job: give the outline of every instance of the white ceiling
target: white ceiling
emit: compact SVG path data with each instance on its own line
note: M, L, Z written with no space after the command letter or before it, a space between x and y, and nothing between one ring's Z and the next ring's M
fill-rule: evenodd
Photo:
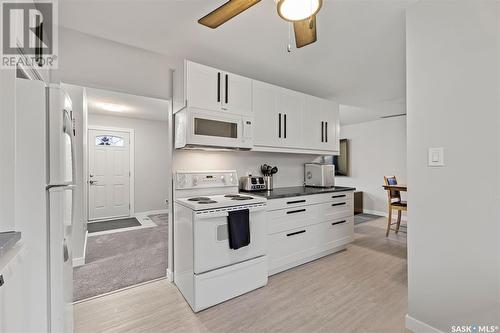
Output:
M91 88L86 88L87 99L88 103L88 112L92 114L96 114L113 116L134 118L152 120L166 121L168 112L169 102L164 100L140 96L107 90ZM118 112L114 111L108 111L101 106L104 104L111 105L122 108L124 110Z
M341 103L355 106L364 110L366 117L342 115L342 123L350 123L375 119L382 115L404 113L405 95L405 44L404 11L407 6L417 0L325 0L318 16L318 43L286 53L289 25L277 15L274 0L264 0L232 20L214 30L199 25L196 20L227 0L166 0L144 1L65 0L60 2L60 24L69 28L115 41L179 58L186 58L254 78L326 98L334 99Z

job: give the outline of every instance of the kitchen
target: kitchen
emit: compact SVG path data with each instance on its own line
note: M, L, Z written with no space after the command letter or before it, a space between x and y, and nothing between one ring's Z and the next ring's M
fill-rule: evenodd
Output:
M25 202L45 202L33 185L44 182L42 171L37 179L22 177L43 160L44 142L22 135L44 127L23 120L24 113L1 113L2 162L0 231L17 230L0 249L14 245L13 252L0 256L0 327L6 331L73 331L79 332L100 331L283 331L394 332L406 329L416 332L440 332L459 322L496 323L497 299L487 296L497 285L496 254L494 211L470 209L471 203L491 206L499 191L484 184L497 181L499 175L489 150L464 139L465 130L484 142L497 142L496 96L476 80L478 74L496 88L489 66L495 66L492 37L476 27L495 27L497 9L493 4L479 8L471 2L460 5L407 1L324 1L317 17L318 41L300 48L300 39L293 35L294 24L287 24L276 15L277 3L265 0L213 30L195 22L217 7L207 2L106 2L64 1L60 3L59 68L40 75L45 82L59 82L159 99L169 104L167 128L172 149L170 167L165 168L171 187L162 202L168 204L168 268L164 277L73 303L57 293L55 307L46 304L48 292L61 292L49 277L60 268L44 271L43 262L34 263L34 253L44 254L47 247L43 239L48 230L30 227L44 207L27 206ZM481 198L464 199L455 179L471 168L462 161L464 149L489 162L477 184L485 191ZM387 219L391 190L385 191L384 176L396 176L402 189L408 183L410 210L402 215L402 230L393 231L395 220ZM22 105L21 89L12 86L16 73L1 70L1 109L15 110L15 104ZM70 252L55 251L42 259L57 264L68 262ZM479 256L488 273L483 276L461 274L465 264L477 272ZM461 116L450 131L443 131L457 112ZM55 320L43 315L60 313L63 303L68 312ZM464 80L451 74L460 66L462 75L474 79ZM458 247L455 241L466 235L470 240ZM359 215L353 215L359 204L359 191L363 200ZM437 149L438 156L427 155L430 148ZM470 116L468 112L475 103L474 110L479 116ZM54 328L53 323L67 325L64 329ZM477 228L465 227L474 219ZM317 28L315 18L307 28ZM22 320L27 310L31 320ZM404 192L397 203L407 200ZM463 52L478 49L483 53ZM360 221L369 214L373 219Z

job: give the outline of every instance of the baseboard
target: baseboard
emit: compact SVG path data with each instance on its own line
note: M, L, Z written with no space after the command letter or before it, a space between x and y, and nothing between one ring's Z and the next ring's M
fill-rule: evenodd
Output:
M388 212L384 212L372 210L363 209L363 213L368 214L376 215L384 217L388 217ZM403 213L402 216L402 221L407 221L407 215ZM392 216L394 220L397 219L397 214L393 213L393 216Z
M88 235L88 231L86 231L85 234L85 238L83 252L83 257L73 258L72 262L74 268L75 267L81 266L85 264L85 260L87 243Z
M406 328L415 333L443 333L443 332L427 324L412 317L407 314L405 317L405 324Z
M170 211L167 209L163 210L154 210L142 212L136 212L134 215L136 218L145 217L149 215L162 214L166 214Z

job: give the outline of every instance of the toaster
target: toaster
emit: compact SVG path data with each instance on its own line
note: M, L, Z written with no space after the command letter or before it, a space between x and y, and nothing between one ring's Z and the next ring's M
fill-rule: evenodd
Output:
M331 187L335 186L335 166L333 165L319 164L309 163L305 165L305 186L316 187Z
M243 191L259 191L266 190L266 185L264 179L264 177L257 177L249 175L250 176L240 177L239 184L239 189Z

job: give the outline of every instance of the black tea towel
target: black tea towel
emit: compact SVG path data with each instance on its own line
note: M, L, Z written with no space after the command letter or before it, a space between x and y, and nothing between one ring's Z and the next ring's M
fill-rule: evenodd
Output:
M229 211L228 221L228 225L229 243L230 248L235 250L246 246L250 244L250 238L249 215L249 209L243 209L245 210Z

